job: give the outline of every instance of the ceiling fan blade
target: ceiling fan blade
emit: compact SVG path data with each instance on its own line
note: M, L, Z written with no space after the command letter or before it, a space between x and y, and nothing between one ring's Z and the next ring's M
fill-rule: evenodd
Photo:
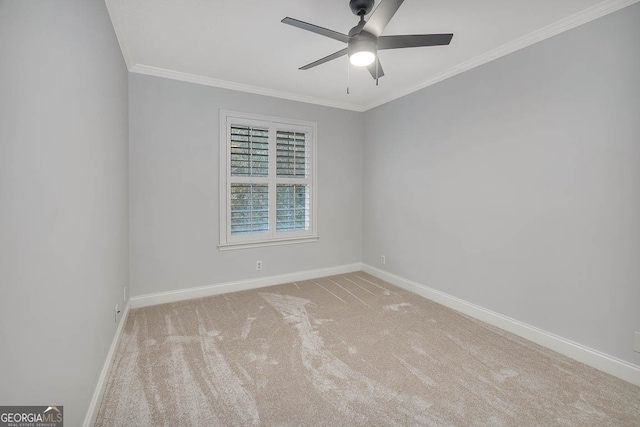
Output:
M377 45L379 50L388 49L392 49L414 47L431 46L448 45L453 37L453 34L426 34L424 35L408 35L386 36L382 36L378 38L378 43Z
M286 17L280 22L296 27L318 34L346 43L349 41L349 36L332 30L321 27L302 21L288 17Z
M363 31L370 33L379 38L384 29L387 25L398 9L402 4L404 0L382 0L378 6L373 12L363 28Z
M378 59L368 66L367 65L368 70L374 79L376 79L380 78L384 76L384 72L380 63L379 57ZM376 73L376 63L377 65L377 76Z
M311 68L317 66L335 59L347 54L348 50L349 49L345 48L325 57L316 61L299 68L301 70L306 70Z

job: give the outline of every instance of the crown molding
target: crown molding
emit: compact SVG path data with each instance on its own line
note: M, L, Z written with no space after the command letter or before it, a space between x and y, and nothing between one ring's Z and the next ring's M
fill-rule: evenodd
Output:
M126 32L125 24L122 18L123 14L120 5L120 0L105 0L106 7L112 23L127 69L130 70L135 63L125 37Z
M220 88L285 99L300 102L347 110L362 112L364 110L358 105L327 99L320 98L282 91L244 84L198 75L180 72L157 67L137 64L129 68L130 72L166 78Z
M640 0L607 0L554 23L519 38L490 51L455 66L417 85L403 91L399 91L392 95L363 106L362 111L366 111L415 92L449 78L514 52L579 26L636 3Z

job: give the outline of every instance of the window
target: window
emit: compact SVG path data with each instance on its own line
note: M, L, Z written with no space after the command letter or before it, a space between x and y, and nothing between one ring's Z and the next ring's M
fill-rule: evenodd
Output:
M220 114L220 250L305 242L317 240L316 225L315 151L316 123L233 112L223 110Z

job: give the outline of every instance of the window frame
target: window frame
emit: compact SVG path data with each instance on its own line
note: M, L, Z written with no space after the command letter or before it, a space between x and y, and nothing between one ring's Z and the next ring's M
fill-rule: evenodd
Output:
M219 133L219 219L220 233L219 250L228 250L312 242L318 240L317 227L317 123L308 121L226 110L220 110ZM268 177L231 177L231 125L257 126L267 128L269 132L269 170ZM267 233L253 233L238 235L231 235L231 183L247 183L264 184L266 180L268 184L269 227ZM304 184L309 186L310 195L309 200L309 230L277 232L276 221L277 184ZM305 132L308 136L311 173L304 178L277 177L276 162L276 150L277 146L276 135L278 131Z

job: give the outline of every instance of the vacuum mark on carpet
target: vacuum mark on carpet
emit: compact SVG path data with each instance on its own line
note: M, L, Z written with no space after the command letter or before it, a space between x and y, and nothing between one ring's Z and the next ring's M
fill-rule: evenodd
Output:
M409 307L412 305L409 303L405 303L407 302L403 303L388 305L384 306L383 309L385 311L400 311L401 308L405 307Z
M242 328L241 334L241 338L242 340L246 340L251 330L251 324L255 319L256 321L256 317L254 317L248 316Z
M344 290L346 292L353 296L354 298L372 310L375 310L365 302L358 297L347 289L342 286L336 282L330 279L329 279L332 283Z
M341 301L346 304L346 301L341 298L337 295L326 288L318 283L314 281L311 282L313 283L320 287L335 297Z
M365 278L358 275L356 275L356 277L366 282L383 290L384 291L383 294L388 296L388 295L392 294L398 296L399 296L399 294L394 292L392 292L386 288L375 283Z
M406 394L389 388L352 369L324 347L324 342L311 322L305 307L311 300L285 295L259 292L262 298L279 311L286 323L291 324L298 332L302 363L309 373L312 385L324 400L354 421L370 424L404 425L410 420L414 423L424 424L443 423L441 419L429 410L431 404L420 397ZM357 411L358 406L367 408L366 412ZM388 405L389 401L395 404ZM394 410L389 410L390 405Z

